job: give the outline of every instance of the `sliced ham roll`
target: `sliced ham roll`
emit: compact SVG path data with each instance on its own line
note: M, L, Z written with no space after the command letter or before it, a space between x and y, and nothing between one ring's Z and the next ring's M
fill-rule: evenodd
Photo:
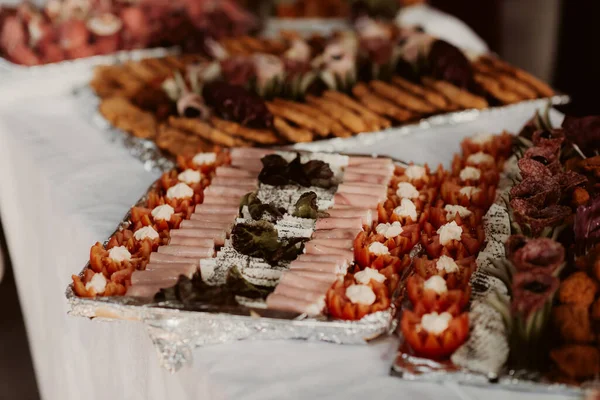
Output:
M165 263L172 264L187 264L194 263L195 265L199 265L199 261L188 257L185 257L168 254L154 252L150 254L149 263L152 264L161 264Z
M182 257L192 258L194 259L209 258L213 257L214 253L214 247L193 247L174 245L169 245L165 246L160 246L158 249L158 253L167 254Z
M202 221L198 220L183 220L180 225L180 229L208 229L216 231L230 231L233 225L233 221L231 222Z
M337 209L334 207L326 211L330 218L351 218L360 217L362 221L362 225L371 225L373 219L373 215L371 209L357 208L353 208Z
M209 239L213 240L213 243L216 244L216 242L224 241L226 236L225 231L217 229L201 228L203 229L187 228L179 229L171 230L170 233L171 238L179 237L180 238L190 238ZM211 247L209 246L200 246L203 247Z
M350 166L345 169L345 173L353 173L360 174L381 176L386 177L390 177L393 175L394 167L393 165L361 165L357 166Z
M197 270L199 265L191 262L189 258L187 263L179 263L157 262L151 262L146 265L146 271L157 270L175 270L183 268Z
M211 196L224 197L237 197L240 201L242 197L250 191L244 188L235 187L215 186L210 185L204 190L205 197Z
M387 198L387 185L382 185L366 186L353 183L343 183L338 186L337 192L344 193L357 194L370 195L374 195L378 196L379 200L382 201Z
M253 172L244 170L245 169L236 168L229 166L221 166L216 168L215 173L216 177L227 177L245 179L255 179L257 175Z
M223 197L213 196L209 196L204 198L204 200L202 204L217 204L231 206L239 206L241 199L239 199L235 197Z
M335 218L331 217L329 218L323 218L317 219L315 227L316 230L345 229L362 229L363 221L361 217L345 218Z
M315 231L312 236L313 239L350 239L354 240L358 234L363 230L361 229L333 229L329 230L323 230Z
M221 177L217 176L211 181L211 185L220 186L241 186L254 188L258 188L258 180L255 178L226 177Z
M141 298L151 298L155 296L159 292L161 288L165 287L165 285L147 284L139 284L137 285L131 286L127 289L126 296L136 297Z
M169 269L161 269L138 271L134 271L131 277L131 282L133 286L140 284L168 284L172 282L174 284L178 279L181 274L189 278L190 278L194 275L197 269L194 265L189 265L187 266L177 267Z
M334 204L347 205L368 209L372 209L376 208L379 202L379 197L376 195L361 194L343 193L337 192L334 197Z
M355 182L364 182L378 184L382 184L387 185L389 182L391 177L381 176L369 174L363 174L349 171L344 173L343 179L344 183Z
M337 264L341 268L347 268L349 264L347 260L344 255L334 254L329 255L325 254L302 254L296 259L305 262L333 262Z
M234 223L238 215L237 210L235 213L225 214L193 214L190 216L190 220L195 221L200 221L208 223L214 223L212 222L221 223Z
M313 280L329 284L330 285L338 279L338 274L331 272L327 272L312 270L302 270L291 270L287 273L293 273L307 278Z
M349 156L349 166L364 165L392 165L393 163L390 158L380 158L361 156Z
M290 270L293 271L299 270L304 271L313 271L326 273L333 274L344 274L346 270L338 265L339 264L335 262L331 262L305 261L297 259L290 263Z
M223 231L223 236L218 239L220 240L215 240L212 238L185 237L181 236L177 236L171 237L169 241L169 245L189 246L194 247L210 247L216 245L220 245L220 246L224 244L225 236Z
M350 250L340 249L333 247L315 244L310 241L305 244L305 251L307 254L322 255L339 255L343 256L345 260L349 261L349 262L354 260L354 253Z
M340 249L352 249L353 245L354 239L314 239L310 241L315 245L320 245L332 247Z
M255 158L260 159L265 156L271 154L275 153L275 151L270 149L253 148L247 147L241 148L231 148L230 153L232 159L249 158Z
M213 214L220 214L231 215L237 213L239 209L239 206L231 205L209 204L198 204L195 208L195 213L200 215Z
M298 274L293 271L287 271L282 274L278 286L283 284L305 290L309 290L322 293L326 293L331 285L330 283L312 279Z
M324 301L316 302L298 299L275 293L271 293L266 299L267 307L270 309L294 312L311 316L315 316L321 314L325 304Z
M315 291L300 289L296 287L288 285L282 284L278 284L273 293L278 294L297 299L302 300L318 303L325 300L325 293Z
M237 159L232 159L231 166L242 168L246 170L254 172L256 174L262 170L263 166L262 162L261 162L260 158L256 159L250 158L241 158Z

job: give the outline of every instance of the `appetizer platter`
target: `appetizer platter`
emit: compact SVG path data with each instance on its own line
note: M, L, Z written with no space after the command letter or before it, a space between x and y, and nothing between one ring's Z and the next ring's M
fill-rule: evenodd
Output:
M426 256L413 261L415 274L407 279L407 296L399 310L401 345L391 373L412 380L451 381L479 385L496 384L508 389L556 392L573 394L594 386L600 366L597 347L598 263L600 207L598 166L600 146L599 117L572 118L567 116L560 129L554 129L546 118L537 115L517 136L504 142L467 139L462 143L465 159L454 158L452 174L460 177L472 157L488 163L488 170L482 168L481 179L498 183L496 194L489 191L486 202L487 212L467 198L448 196L442 185L441 195L455 204L463 204L460 211L484 233L483 245L476 251L457 253L456 242L441 246L428 234L444 221L441 214L424 235Z
M189 349L199 345L243 339L293 338L332 341L338 343L359 343L389 332L395 327L395 300L413 255L419 251L416 224L400 229L398 221L387 235L389 243L372 245L370 253L361 246L359 262L353 248L379 219L379 204L388 199L388 186L394 185L401 170L391 159L319 153L301 153L269 150L235 148L212 153L200 153L192 157L179 157L177 167L162 176L130 211L117 230L104 244L96 243L91 249L89 262L80 275L74 275L67 292L72 314L88 317L141 320L146 324L167 368L177 370L190 354Z
M331 138L348 138L363 132L392 131L394 127L426 121L440 123L477 116L476 111L502 105L530 102L566 102L569 97L557 95L553 89L533 76L491 55L473 56L416 28L404 28L363 17L356 21L354 30L305 39L290 31L277 38L257 38L246 36L206 42L206 56L171 57L97 68L90 86L99 98L99 112L113 127L154 142L166 154L190 156L200 151L209 151L216 146L267 146L310 142ZM460 116L451 114L462 110L470 111Z
M104 1L88 0L48 0L43 7L38 7L27 1L13 7L0 4L0 60L3 68L10 70L27 70L33 66L38 70L49 64L64 66L73 64L73 60L86 59L82 62L88 66L129 59L127 54L135 49L137 54L148 52L149 56L156 57L153 51L179 46L183 51L198 51L199 39L207 37L216 38L246 34L259 28L257 19L230 0L211 2L183 1L148 1L144 0L128 2L113 0Z

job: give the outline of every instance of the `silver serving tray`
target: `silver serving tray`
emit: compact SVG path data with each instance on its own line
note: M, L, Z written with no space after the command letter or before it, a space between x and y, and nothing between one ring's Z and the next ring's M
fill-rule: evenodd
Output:
M180 302L150 302L125 296L82 298L75 295L72 284L68 286L65 293L68 301L70 315L105 320L126 320L142 322L146 327L159 355L161 366L174 373L185 365L192 362L192 351L195 347L241 340L257 340L300 339L312 341L323 341L341 344L363 344L381 335L394 333L397 326L395 302L404 289L403 282L407 276L402 276L401 283L392 297L392 304L389 309L368 315L357 321L332 320L325 317L310 318L305 315L264 309L224 306L206 306L206 310L186 310ZM116 232L130 223L130 210L117 226ZM143 204L148 193L157 183L153 183L135 205ZM421 252L420 247L415 247L411 253L412 258ZM89 265L89 261L80 273L80 277ZM396 160L397 165L406 166L407 164ZM405 275L409 272L410 268L406 268Z
M299 150L318 152L342 152L352 148L358 148L406 135L416 134L436 126L460 124L489 116L507 114L519 108L529 107L542 108L549 105L558 105L570 103L569 95L557 95L552 97L526 101L512 105L493 107L482 110L471 109L427 117L417 122L373 132L364 132L348 138L337 138L321 140L308 143L299 143L284 147ZM131 155L143 162L146 170L165 171L173 168L173 158L158 148L152 140L138 138L111 125L99 112L100 99L89 85L75 89L74 94L80 100L81 108L89 120L98 128L106 132L110 140L118 143L128 149Z

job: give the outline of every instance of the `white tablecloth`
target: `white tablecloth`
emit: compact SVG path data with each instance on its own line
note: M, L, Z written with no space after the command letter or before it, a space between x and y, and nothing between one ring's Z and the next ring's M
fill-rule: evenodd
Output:
M69 96L51 96L35 99L16 100L0 106L0 209L25 318L40 390L44 399L212 399L228 398L261 399L338 398L362 399L369 397L407 399L503 399L509 394L498 390L409 382L388 375L396 344L391 337L366 346L342 346L333 344L286 341L266 342L242 342L213 346L195 350L193 366L172 375L160 368L153 346L141 324L132 322L99 322L68 316L64 290L70 281L70 275L79 272L87 260L90 245L107 237L130 206L158 175L144 171L142 165L91 125L78 112L81 105ZM408 160L448 163L461 138L476 132L518 128L529 116L530 110L457 126L441 128L354 150L358 152L379 152ZM515 399L537 399L541 396L511 393Z

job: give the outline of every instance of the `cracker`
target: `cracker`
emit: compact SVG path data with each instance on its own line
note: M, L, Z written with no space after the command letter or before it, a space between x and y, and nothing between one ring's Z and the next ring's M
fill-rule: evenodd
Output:
M99 110L104 117L116 127L125 131L132 133L134 136L146 139L150 139L155 137L157 132L157 122L155 118L151 113L145 112L135 106L125 98L121 97L111 97L103 100L100 105Z
M169 119L169 125L175 128L186 131L190 133L198 136L210 142L228 147L243 146L248 146L250 143L244 140L232 136L220 130L213 127L207 123L196 118L184 118L171 116Z
M243 126L237 123L220 119L216 117L212 117L210 121L216 128L225 132L233 136L237 137L257 143L268 145L277 144L281 143L280 139L273 131L264 129L254 129Z
M480 109L488 108L488 101L482 97L475 95L448 82L436 80L429 77L423 77L422 80L425 85L430 88L435 90L443 95L448 99L462 107L467 109L471 108Z
M487 92L504 104L511 104L519 102L524 99L517 94L509 91L504 90L501 86L498 80L483 74L479 73L475 73L474 76L475 81Z
M369 85L376 94L393 102L399 106L407 110L413 111L420 114L433 114L437 109L427 102L413 95L409 92L394 86L388 84L382 81L374 80L369 83Z
M419 96L426 100L429 103L440 110L446 111L450 109L455 108L451 105L450 101L445 98L440 94L425 87L416 84L398 76L394 76L392 79L393 84L417 96Z
M302 128L296 128L289 125L285 120L281 118L276 116L274 119L274 126L278 133L284 138L289 141L294 143L305 142L310 142L313 140L313 136L312 132Z
M347 108L340 104L331 100L308 95L306 99L309 103L313 104L321 109L340 122L344 126L354 133L364 132L368 131L368 127L364 120Z
M417 115L408 110L399 107L383 98L382 98L371 92L365 84L359 83L352 90L354 95L359 98L362 103L371 110L376 113L386 115L398 121L403 122L414 118Z
M331 132L329 128L325 124L313 119L308 115L304 113L287 107L283 105L279 105L272 102L267 102L267 106L270 112L276 116L283 118L292 122L300 127L311 130L319 136L324 137L328 136Z
M350 97L340 92L328 90L323 93L324 97L332 100L356 112L363 117L366 121L372 121L372 124L377 126L376 130L387 128L391 126L391 121L373 112L356 101Z
M319 109L312 105L290 101L278 98L276 98L273 102L287 107L291 109L295 109L308 115L326 125L336 137L349 137L353 134L345 128L337 121L326 114Z
M525 83L535 90L541 97L550 97L555 94L554 90L547 84L525 71L509 64L497 58L488 56L481 56L480 60L497 69L510 75Z
M502 87L519 95L524 99L533 99L537 98L537 92L526 84L503 72L496 70L489 65L479 61L474 63L473 62L473 67L476 72L497 80Z
M159 128L156 143L158 147L175 155L188 156L192 156L200 152L205 152L212 151L215 146L196 136L191 135L181 130L171 127L166 124L162 124Z

